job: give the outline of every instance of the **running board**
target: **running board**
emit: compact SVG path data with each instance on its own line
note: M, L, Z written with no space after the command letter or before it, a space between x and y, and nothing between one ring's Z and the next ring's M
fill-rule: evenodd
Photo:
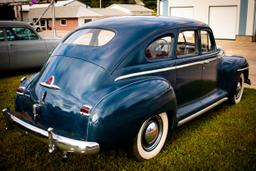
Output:
M180 121L179 121L177 126L180 126L189 121L195 118L208 111L222 103L228 100L228 98L226 97L224 98L223 98L207 107L203 109L202 110L195 113L186 118L185 118Z

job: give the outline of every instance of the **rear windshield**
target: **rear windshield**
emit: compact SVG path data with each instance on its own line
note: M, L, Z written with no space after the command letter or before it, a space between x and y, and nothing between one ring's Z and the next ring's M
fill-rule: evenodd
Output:
M74 33L64 41L64 43L81 45L88 46L101 46L105 45L112 40L115 35L116 34L112 31L103 29L82 29L84 30L79 30Z

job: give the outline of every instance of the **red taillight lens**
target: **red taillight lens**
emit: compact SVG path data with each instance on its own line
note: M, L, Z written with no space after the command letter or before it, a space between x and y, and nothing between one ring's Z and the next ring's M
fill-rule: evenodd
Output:
M52 85L54 82L54 76L50 76L46 81L45 83L49 85Z
M87 105L83 105L80 109L80 114L84 115L89 116L89 115L91 108L91 107Z

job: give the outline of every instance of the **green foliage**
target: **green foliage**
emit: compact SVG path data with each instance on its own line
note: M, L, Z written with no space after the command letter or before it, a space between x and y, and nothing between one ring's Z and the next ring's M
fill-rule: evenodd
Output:
M176 129L172 134L173 138L168 140L163 150L158 156L151 160L142 162L138 162L127 154L126 148L119 148L112 150L102 152L96 155L88 155L88 156L72 154L66 163L62 161L62 153L58 151L50 155L47 150L47 145L40 142L16 130L5 132L3 116L0 114L0 170L94 170L248 170L256 170L256 114L255 102L256 100L256 90L246 88L242 101L236 105L230 105L226 103L215 108L196 119ZM14 104L15 92L20 80L23 75L17 76L9 76L5 78L0 78L0 109L9 106L14 110Z

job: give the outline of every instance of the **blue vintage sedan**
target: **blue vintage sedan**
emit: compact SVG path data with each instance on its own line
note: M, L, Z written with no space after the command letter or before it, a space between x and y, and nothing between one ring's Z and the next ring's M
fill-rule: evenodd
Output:
M147 17L136 17L118 17L100 20L86 24L69 34L57 47L41 71L30 78L23 78L17 92L15 103L15 111L11 111L7 108L3 110L8 126L14 125L48 143L49 153L57 149L63 150L65 154L69 152L88 154L97 153L102 148L114 147L118 145L129 144L135 157L141 160L151 159L157 155L164 146L168 133L172 134L173 129L187 122L201 114L226 101L236 104L240 102L244 88L244 83L250 84L249 76L249 67L245 58L238 56L226 56L223 50L217 48L213 34L208 25L197 21L181 18Z

